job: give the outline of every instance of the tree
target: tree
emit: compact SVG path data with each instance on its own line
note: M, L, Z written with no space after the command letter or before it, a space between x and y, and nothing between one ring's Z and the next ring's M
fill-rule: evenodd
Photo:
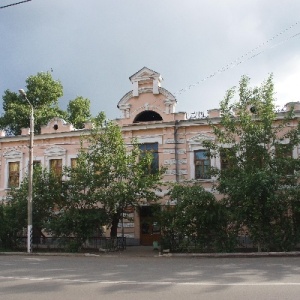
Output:
M52 212L54 209L55 201L52 199L59 199L61 196L61 184L58 182L56 177L52 174L38 166L34 167L33 180L33 243L39 243L40 238L43 237L43 231L46 227ZM5 236L3 239L8 246L12 247L16 245L17 238L22 235L25 228L27 228L27 212L28 190L28 178L26 177L21 183L19 188L14 188L9 191L6 198L6 202L3 206L2 215L6 223Z
M41 72L34 76L29 76L26 81L26 91L27 97L34 109L35 127L35 133L39 133L41 129L41 126L46 125L53 117L59 117L73 124L75 128L80 129L84 128L84 123L88 121L96 121L98 118L91 118L90 107L90 100L81 96L77 97L73 100L70 100L66 111L60 109L58 101L63 95L63 88L61 83L53 79L50 72L45 73ZM3 96L3 107L4 113L0 118L0 128L5 129L10 135L19 135L22 128L28 128L29 126L30 107L26 99L17 93L6 90Z
M174 185L170 192L170 198L178 200L176 206L166 206L161 216L161 224L163 235L163 247L175 248L172 250L188 251L190 247L195 247L194 250L203 252L212 251L216 251L220 252L225 251L232 251L235 245L235 233L234 228L229 227L230 218L227 209L222 201L217 201L212 193L205 190L200 184L187 182Z
M84 128L84 123L91 119L90 106L90 100L86 98L84 98L80 96L81 97L77 97L73 100L69 101L69 103L67 109L68 118L68 122L74 125L75 128L80 129Z
M46 124L51 119L55 117L65 117L66 113L61 110L58 105L58 100L63 94L63 88L60 82L53 79L50 72L45 73L38 73L34 76L29 76L26 80L26 92L28 100L30 101L34 108L35 126L35 132L40 132L41 126ZM16 135L20 134L22 128L28 128L29 126L30 107L25 99L17 94L17 93L6 90L3 97L3 107L4 113L0 120L0 124L1 128L6 130L11 134Z
M13 206L9 203L5 203L5 201L2 201L0 205L0 246L4 248L5 249L15 249L17 246L18 242L18 238L22 232L23 228L19 223L18 213L20 209L19 210L19 205L15 205Z
M277 119L275 111L274 91L272 75L259 87L249 88L249 77L242 77L239 87L239 100L233 101L236 89L230 89L221 103L221 120L219 125L211 124L216 140L204 143L210 151L210 156L220 156L222 161L227 163L222 170L212 168L212 173L217 177L216 189L226 197L227 206L231 209L237 224L244 230L248 231L254 243L258 244L258 250L289 250L299 241L299 221L297 212L300 206L298 201L299 187L298 183L300 160L292 158L292 151L299 143L299 125L292 127L290 123L293 119L293 111L286 112Z
M86 157L86 153L82 149L82 151L76 160L76 165L72 167L64 169L63 174L67 179L62 182L62 196L55 201L55 210L52 211L51 217L47 227L47 230L55 236L60 237L73 238L71 241L66 243L66 246L69 250L77 252L85 241L94 236L102 233L102 226L107 225L107 217L104 210L94 198L89 187L90 184L93 179L91 169Z
M148 173L153 157L151 153L147 153L142 155L138 145L134 140L129 150L123 139L121 130L119 126L110 120L109 122L103 122L101 126L95 128L88 139L88 147L87 151L82 150L79 156L88 163L86 177L89 182L87 192L92 200L105 210L108 218L108 223L111 229L110 237L117 237L117 232L118 224L123 212L126 207L138 207L142 201L150 202L158 199L156 192L160 186L163 169ZM98 115L98 125L102 117L103 121L103 115Z

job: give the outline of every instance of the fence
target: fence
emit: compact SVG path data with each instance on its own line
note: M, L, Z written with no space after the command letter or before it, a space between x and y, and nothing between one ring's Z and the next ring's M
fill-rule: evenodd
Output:
M226 252L249 252L256 251L257 247L252 241L248 235L241 235L237 237L236 236L226 237L221 239L217 237L211 236L206 236L202 240L195 237L190 237L166 236L162 237L161 244L162 249L169 249L173 252L198 252L203 253Z
M126 237L118 237L114 238L104 237L94 237L90 238L85 242L81 245L79 245L76 239L72 237L61 237L57 238L51 237L44 237L40 238L33 238L32 249L35 250L60 251L69 251L73 252L84 251L101 251L105 252L107 251L111 251L126 250ZM19 237L17 241L17 249L25 249L27 246L27 237Z
M32 248L34 251L65 252L83 252L87 251L96 252L105 252L125 250L127 246L127 242L126 237L118 237L114 238L106 237L94 237L90 238L79 246L76 239L72 237L62 237L58 238L50 237L43 237L41 238L33 238ZM229 249L225 249L216 248L214 242L215 241L214 237L210 237L205 243L201 243L196 239L187 238L187 237L179 239L177 236L167 240L163 236L161 246L164 250L168 248L174 252L223 252ZM256 247L253 243L248 235L239 235L235 240L233 247L230 252L235 251L247 252L252 251L256 251ZM27 247L27 237L23 236L18 238L14 250L25 250ZM7 250L13 250L12 248Z

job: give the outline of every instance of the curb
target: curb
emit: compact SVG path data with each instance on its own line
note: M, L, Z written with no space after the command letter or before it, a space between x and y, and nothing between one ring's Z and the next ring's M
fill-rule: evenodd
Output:
M159 256L164 257L189 257L208 258L249 258L270 257L298 257L300 256L300 252L294 252L261 252L239 253L160 253Z
M129 256L136 257L174 257L185 258L183 257L192 258L192 257L199 258L248 258L271 257L300 257L300 252L296 251L290 252L266 252L234 253L165 253L160 252L155 254L145 253L137 251L136 253L126 253L126 250L125 250L123 257ZM97 254L93 253L55 253L45 252L47 253L39 252L30 253L24 252L0 252L0 255L7 256L64 256L77 257L100 257L120 255L120 252L109 252Z

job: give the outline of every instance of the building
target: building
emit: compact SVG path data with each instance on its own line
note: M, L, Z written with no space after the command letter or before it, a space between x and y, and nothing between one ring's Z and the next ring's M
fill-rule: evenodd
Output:
M153 150L156 164L166 167L166 172L164 176L164 181L171 182L179 182L187 180L200 180L206 190L210 190L214 179L207 174L207 170L210 165L221 169L223 163L222 158L217 157L210 159L205 156L206 150L201 143L205 140L214 139L208 120L214 123L218 123L220 119L220 111L216 109L209 110L207 116L200 112L188 117L185 112L175 112L176 98L171 93L161 86L162 78L160 74L150 69L144 67L129 78L132 84L132 90L125 94L117 104L123 115L120 119L115 120L121 126L125 142L130 144L133 137L145 148ZM77 130L70 124L57 117L41 128L41 133L34 138L34 163L40 163L43 167L55 169L60 172L63 166L71 166L80 148L80 136L89 134L91 124L87 123L84 129ZM23 129L20 136L6 137L2 131L0 141L1 146L0 171L0 197L5 197L6 191L12 186L18 186L27 171L29 158L28 153L29 129ZM153 239L157 239L158 231L155 225L155 221L151 217L151 207L144 205L139 212L127 210L126 214L134 220L123 223L125 236L131 239L133 243L139 243L144 245L152 244ZM300 117L300 103L291 103L286 106L288 110L293 104L298 118ZM293 149L292 157L299 157L300 148ZM167 198L163 198L161 205L166 204ZM168 190L163 190L161 196L166 194Z

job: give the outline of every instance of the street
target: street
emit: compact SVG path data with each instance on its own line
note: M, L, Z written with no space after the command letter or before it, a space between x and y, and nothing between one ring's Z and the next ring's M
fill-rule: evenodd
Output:
M114 254L104 254L97 256L52 256L0 255L0 296L1 300L59 299L123 299L163 299L167 300L176 299L232 299L256 299L299 299L300 291L300 259L296 257L290 257L230 258L214 258L160 257L155 255L147 257L138 257Z

